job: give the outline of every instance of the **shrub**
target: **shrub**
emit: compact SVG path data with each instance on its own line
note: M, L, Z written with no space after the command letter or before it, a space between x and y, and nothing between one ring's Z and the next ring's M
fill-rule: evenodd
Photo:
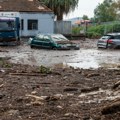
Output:
M72 34L76 35L81 33L79 32L84 29L81 27L73 27L72 30Z
M87 36L90 38L94 38L99 37L107 33L118 32L120 32L120 24L116 23L112 23L114 24L106 24L94 26L90 26L87 31Z

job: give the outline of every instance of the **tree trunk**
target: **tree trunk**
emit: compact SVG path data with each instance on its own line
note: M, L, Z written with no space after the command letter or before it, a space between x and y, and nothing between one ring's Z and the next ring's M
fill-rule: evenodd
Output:
M57 14L57 19L58 21L63 20L63 13L62 12Z

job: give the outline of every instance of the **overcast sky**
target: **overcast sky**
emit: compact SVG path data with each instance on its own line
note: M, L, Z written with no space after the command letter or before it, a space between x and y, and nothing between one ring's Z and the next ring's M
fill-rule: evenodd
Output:
M79 2L78 6L75 10L75 11L70 13L66 16L64 16L64 19L67 19L77 17L83 17L81 16L86 15L90 18L94 16L94 10L98 4L103 2L105 0L79 0Z

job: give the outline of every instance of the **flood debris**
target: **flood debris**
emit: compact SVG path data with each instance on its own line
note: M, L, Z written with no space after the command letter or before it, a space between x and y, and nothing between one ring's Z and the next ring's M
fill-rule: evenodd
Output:
M117 112L120 112L120 99L119 99L115 101L114 101L110 104L109 104L102 108L101 113L104 115L109 114L113 114Z
M1 84L0 87L1 88L5 85L3 84Z
M66 88L62 91L67 92L78 91L78 88Z
M28 120L28 119L33 120L63 120L97 120L96 117L99 120L112 120L114 115L114 120L118 120L120 117L119 113L120 107L119 109L120 104L119 101L120 101L118 76L115 74L119 72L117 71L105 69L98 69L94 70L86 69L61 68L49 70L53 72L48 72L46 67L46 70L41 70L42 72L39 71L39 66L32 66L19 64L15 64L11 63L11 68L7 68L4 66L0 66L0 70L1 69L5 70L5 72L0 72L0 117L1 120ZM115 89L111 89L112 86ZM115 98L119 100L117 102ZM102 78L104 74L104 79ZM6 118L7 115L7 119Z
M87 78L91 77L100 76L100 74L98 73L92 73L90 74L89 75L88 73Z
M112 88L115 89L119 87L120 85L120 81L119 81L115 83Z
M2 98L6 96L5 95L4 93L0 93L0 99L4 99Z
M27 94L26 97L34 98L36 101L42 101L46 99L48 97L46 96L39 96Z
M81 89L81 92L84 93L96 91L100 90L99 89L99 87L92 87L90 88L85 88Z
M42 74L34 73L9 73L9 75L18 76L46 76L46 74Z

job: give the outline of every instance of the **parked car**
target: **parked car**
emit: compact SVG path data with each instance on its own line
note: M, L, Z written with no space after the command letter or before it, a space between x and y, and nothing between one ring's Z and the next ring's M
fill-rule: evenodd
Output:
M79 50L80 48L79 44L77 44L69 40L61 34L37 34L34 38L30 38L28 43L30 44L31 48L36 47L46 48L51 49L57 49L68 50L72 49Z
M97 45L98 48L116 48L120 47L120 33L110 33L108 34L107 34L103 36L98 40Z

